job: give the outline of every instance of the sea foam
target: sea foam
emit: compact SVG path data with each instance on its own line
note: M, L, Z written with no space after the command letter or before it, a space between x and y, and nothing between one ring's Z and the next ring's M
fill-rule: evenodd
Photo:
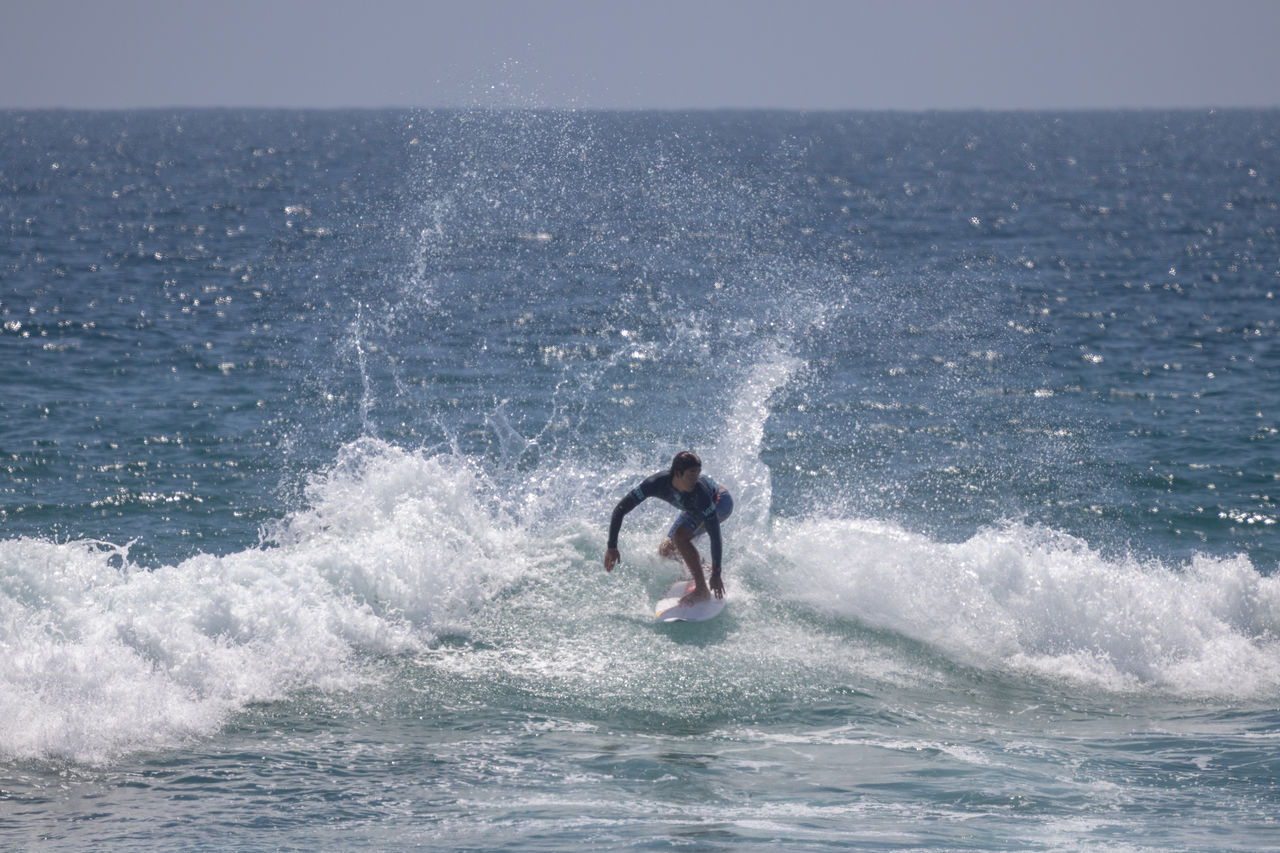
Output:
M1018 671L1108 690L1167 691L1175 695L1236 698L1280 696L1280 578L1261 575L1246 557L1198 557L1183 566L1105 555L1073 536L1037 526L1009 524L983 529L964 542L941 542L888 523L871 520L822 519L778 522L773 547L790 568L776 576L797 600L823 612L916 639L963 663L984 668Z
M277 700L301 690L341 691L358 687L372 677L364 660L420 649L521 576L538 549L516 547L521 535L496 506L485 502L482 477L461 457L400 450L371 439L347 446L337 464L309 485L307 508L289 514L267 534L263 546L221 556L203 554L174 565L145 570L130 562L127 548L90 540L59 543L25 538L0 541L0 758L16 759L57 757L99 763L125 752L170 746L212 732L250 703Z

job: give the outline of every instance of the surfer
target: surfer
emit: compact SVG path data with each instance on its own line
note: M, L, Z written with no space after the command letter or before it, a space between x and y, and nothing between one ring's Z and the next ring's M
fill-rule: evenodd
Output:
M605 571L611 571L620 558L617 542L623 518L646 498L656 497L682 510L657 550L661 556L671 559L682 558L695 582L695 589L685 597L690 602L709 598L712 593L718 598L723 598L721 523L732 513L733 501L729 493L708 476L701 475L701 461L694 452L684 451L674 457L669 471L655 473L622 498L613 510L604 560ZM710 539L711 565L709 584L704 574L700 555L692 540L705 533Z

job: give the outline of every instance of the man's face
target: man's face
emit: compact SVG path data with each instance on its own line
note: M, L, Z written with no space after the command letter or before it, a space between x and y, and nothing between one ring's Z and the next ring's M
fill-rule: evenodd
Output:
M700 476L700 468L688 468L687 470L673 476L672 482L675 489L683 493L691 492L695 487Z

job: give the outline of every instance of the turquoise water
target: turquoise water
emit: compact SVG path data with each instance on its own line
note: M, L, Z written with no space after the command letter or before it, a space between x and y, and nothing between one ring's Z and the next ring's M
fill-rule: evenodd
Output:
M926 114L161 111L0 113L0 388L0 844L13 849L518 849L1233 850L1274 848L1280 672L1277 518L1278 112ZM673 513L649 501L626 519L619 570L601 570L608 515L619 496L686 447L736 496L725 534L729 609L710 624L655 625L651 607L674 572L653 550Z

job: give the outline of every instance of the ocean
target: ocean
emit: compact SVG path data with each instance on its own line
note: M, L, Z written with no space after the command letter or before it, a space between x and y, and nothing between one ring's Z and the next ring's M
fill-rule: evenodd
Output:
M1157 851L1280 850L1280 236L1280 111L850 113L477 110L0 112L0 847L9 850L1090 850ZM616 571L601 566L610 512L623 494L688 448L736 501L724 528L727 611L706 624L655 624L651 608L678 569L655 552L676 511L649 500L625 519Z

